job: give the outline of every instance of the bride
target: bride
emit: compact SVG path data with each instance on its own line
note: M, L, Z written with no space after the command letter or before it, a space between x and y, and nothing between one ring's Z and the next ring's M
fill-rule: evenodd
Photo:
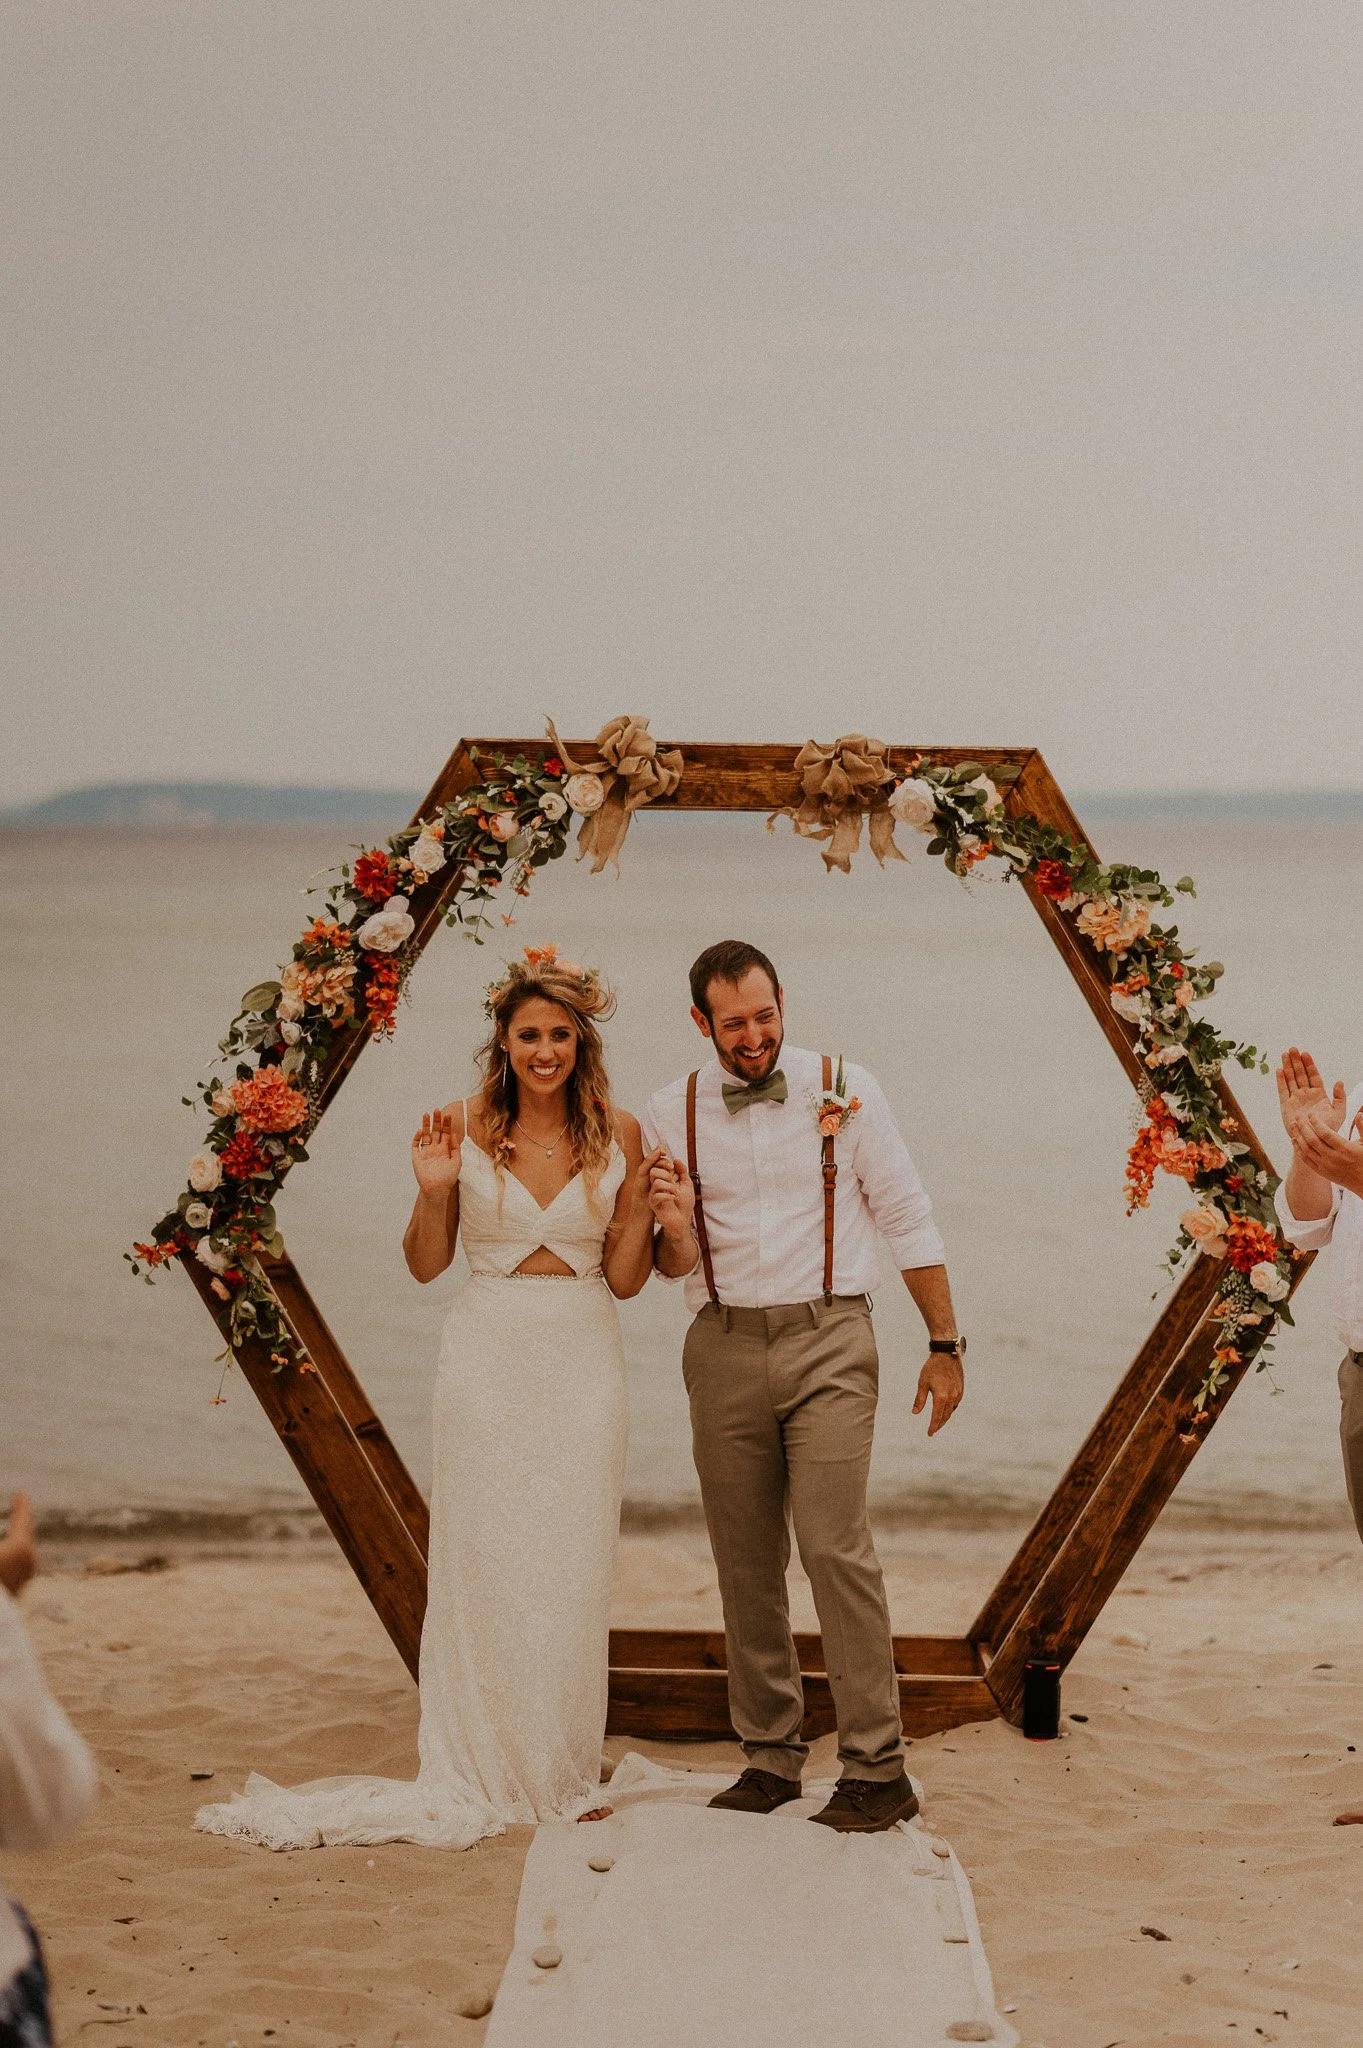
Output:
M410 1273L425 1284L450 1267L460 1233L471 1271L445 1323L434 1400L434 1458L428 1599L420 1652L419 1774L414 1781L332 1777L287 1790L256 1774L231 1802L201 1808L195 1825L276 1848L412 1840L428 1846L465 1847L513 1822L604 1816L599 1774L607 1704L609 1610L627 1434L625 1365L616 1301L638 1293L651 1271L653 1217L637 1119L612 1107L598 1026L614 1005L594 974L562 961L550 947L530 950L487 995L492 1029L479 1057L484 1082L476 1097L426 1114L411 1146L418 1193L403 1245Z

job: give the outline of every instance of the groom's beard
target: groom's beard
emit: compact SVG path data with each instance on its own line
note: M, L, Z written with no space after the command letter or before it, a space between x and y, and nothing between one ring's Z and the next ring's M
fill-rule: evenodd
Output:
M743 1058L738 1049L722 1051L717 1047L716 1051L720 1064L737 1079L747 1084L765 1079L778 1065L784 1041L783 1031L770 1046L764 1041L762 1051L756 1059Z

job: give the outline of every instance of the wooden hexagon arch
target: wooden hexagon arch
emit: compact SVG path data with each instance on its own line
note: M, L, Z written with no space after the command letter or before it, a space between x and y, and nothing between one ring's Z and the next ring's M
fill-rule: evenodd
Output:
M1025 1662L1043 1655L1068 1665L1208 1433L1187 1427L1191 1402L1208 1369L1217 1334L1208 1317L1224 1267L1200 1257L1188 1268L1077 1454L965 1637L895 1637L903 1727L914 1736L1000 1715L1020 1720ZM414 1678L425 1605L429 1516L426 1504L287 1252L261 1261L285 1318L317 1370L274 1372L267 1346L249 1338L234 1355ZM609 1733L698 1740L730 1739L723 1632L631 1629L611 1631ZM679 788L650 809L772 812L790 798L796 749L783 745L677 744L685 767ZM1007 813L1026 812L1093 849L1048 767L1036 749L890 748L890 765L903 774L918 754L940 766L977 760L1004 794ZM1025 876L1022 884L1132 1084L1143 1077L1130 1030L1111 1010L1108 984L1069 923ZM461 740L416 815L424 818L483 779L474 754L535 757L547 751L540 740ZM817 1633L795 1637L804 1676L807 1738L832 1731L836 1720ZM418 953L435 933L463 872L452 865L413 895ZM337 1037L322 1081L324 1111L370 1039L362 1023ZM181 1260L221 1329L227 1324L206 1268L190 1256ZM1224 1080L1219 1092L1259 1165L1271 1164ZM1248 1369L1234 1365L1211 1420ZM590 757L593 742L569 742L570 752Z

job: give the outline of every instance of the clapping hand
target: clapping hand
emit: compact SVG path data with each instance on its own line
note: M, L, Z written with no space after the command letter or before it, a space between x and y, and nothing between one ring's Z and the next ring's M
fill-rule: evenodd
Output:
M649 1155L650 1187L649 1201L656 1221L664 1236L675 1242L690 1238L695 1200L694 1189L687 1170L680 1161L670 1158L664 1148L660 1147Z
M1276 1076L1283 1122L1295 1153L1303 1165L1323 1179L1363 1196L1363 1144L1355 1137L1341 1135L1347 1112L1346 1090L1339 1080L1328 1094L1312 1056L1293 1047L1284 1054Z
M455 1136L453 1116L447 1112L438 1109L423 1116L422 1125L412 1139L412 1164L422 1193L434 1196L450 1194L457 1186L461 1165L461 1143Z

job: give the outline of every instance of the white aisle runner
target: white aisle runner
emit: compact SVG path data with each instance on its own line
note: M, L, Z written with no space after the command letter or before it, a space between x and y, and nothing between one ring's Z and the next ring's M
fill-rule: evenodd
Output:
M956 1860L917 1822L875 1835L851 1836L807 1824L833 1788L822 1784L768 1818L708 1810L705 1801L731 1778L666 1770L631 1752L618 1766L607 1791L615 1815L603 1823L550 1822L539 1827L524 1867L513 1948L487 2029L487 2048L879 2048L940 2048L963 2039L1016 2048L1019 2036L997 2011L968 1881Z

